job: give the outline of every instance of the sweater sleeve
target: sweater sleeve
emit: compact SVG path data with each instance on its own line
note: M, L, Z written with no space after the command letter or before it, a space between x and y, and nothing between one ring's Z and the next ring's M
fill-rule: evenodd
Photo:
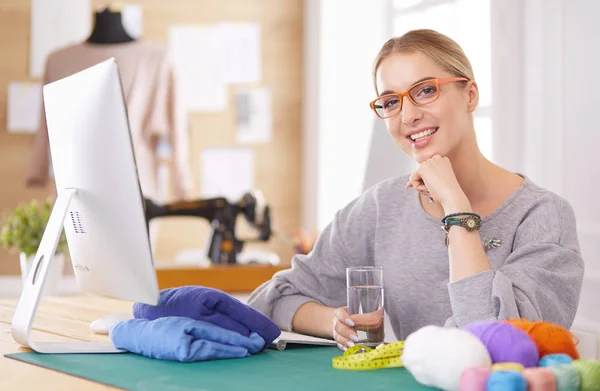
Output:
M371 210L376 206L363 196L351 203L336 214L334 219L320 234L312 251L308 255L298 254L293 257L291 268L276 273L271 280L262 284L249 296L248 305L269 317L283 330L292 332L292 319L298 308L306 302L315 302L335 309L346 305L346 268L350 266L364 266L373 265L373 242L376 214Z
M448 286L453 315L445 324L461 327L476 320L505 320L511 318L524 318L534 321L540 320L554 323L567 328L571 328L577 309L584 275L584 262L581 256L577 234L575 215L570 205L564 200L556 196L550 197L542 196L540 201L529 211L517 229L512 251L501 267L481 272L451 283Z

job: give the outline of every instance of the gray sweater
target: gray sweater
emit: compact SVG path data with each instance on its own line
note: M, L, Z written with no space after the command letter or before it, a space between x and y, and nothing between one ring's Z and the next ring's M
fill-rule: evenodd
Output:
M584 268L577 237L575 216L571 206L561 197L536 185L526 178L521 187L495 211L482 219L481 240L493 237L505 241L501 246L485 250L492 268L449 284L448 253L440 221L425 213L414 189L404 190L408 175L385 181L369 189L338 212L332 222L323 230L309 255L295 255L290 269L279 272L255 290L249 298L248 304L272 319L282 330L291 331L292 316L302 304L312 301L331 307L346 306L345 268L349 266L377 265L384 267L385 309L396 337L403 340L411 333L425 325L460 327L477 320L499 320L518 317L552 322L570 328L576 314L582 283Z

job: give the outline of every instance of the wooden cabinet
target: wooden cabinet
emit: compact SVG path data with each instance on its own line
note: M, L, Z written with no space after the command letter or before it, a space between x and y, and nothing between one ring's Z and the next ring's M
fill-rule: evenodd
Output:
M233 266L217 266L206 268L195 268L177 267L161 269L156 270L160 289L176 287L187 285L198 285L218 289L230 293L242 293L251 292L264 282L267 281L277 272L285 269L284 267L243 265L237 265Z

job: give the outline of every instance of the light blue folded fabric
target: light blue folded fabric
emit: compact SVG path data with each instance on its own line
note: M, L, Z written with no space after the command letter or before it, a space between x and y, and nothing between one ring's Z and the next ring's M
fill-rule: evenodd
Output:
M221 359L242 358L261 351L265 344L264 339L258 334L254 332L247 337L204 321L200 321L185 317L164 317L153 320L139 319L131 319L117 323L109 329L109 336L116 347L137 354L156 359L185 362L202 361Z

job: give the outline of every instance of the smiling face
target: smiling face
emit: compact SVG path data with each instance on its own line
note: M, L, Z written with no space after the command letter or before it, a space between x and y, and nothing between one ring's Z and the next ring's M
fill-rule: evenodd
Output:
M450 156L461 144L473 142L475 138L471 113L475 110L478 100L477 88L474 82L459 81L439 84L439 96L435 101L421 105L416 105L404 95L401 110L396 116L385 119L387 128L398 145L419 163L425 161L435 155ZM445 71L426 56L417 52L413 53L395 52L384 58L380 63L376 72L376 83L380 96L392 93L402 93L424 79L453 78L457 76ZM411 96L418 104L420 99L428 102L427 96L435 93L435 83L421 84L411 91ZM391 101L388 106L400 103Z

